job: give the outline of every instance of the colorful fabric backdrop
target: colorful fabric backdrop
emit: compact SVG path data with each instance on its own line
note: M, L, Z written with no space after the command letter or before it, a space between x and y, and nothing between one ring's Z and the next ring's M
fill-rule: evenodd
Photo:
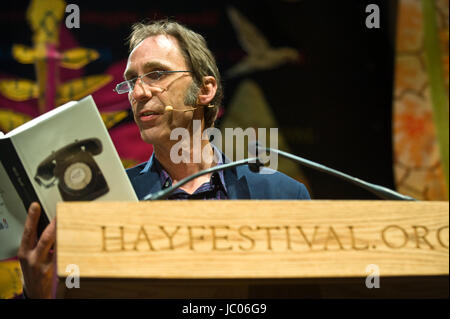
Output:
M204 36L216 58L223 77L225 97L216 126L223 130L227 127L277 127L279 134L278 148L285 150L377 184L389 187L422 199L439 200L448 198L448 145L446 159L441 142L448 130L436 114L448 112L448 0L431 1L432 12L423 17L421 0L377 1L308 1L285 0L212 2L150 1L129 4L101 1L70 1L80 8L80 28L69 28L65 25L67 4L62 0L16 0L2 4L0 17L0 130L6 132L60 104L92 94L125 167L147 160L153 148L141 141L138 130L133 121L126 95L117 95L112 90L117 82L121 81L127 58L126 38L133 23L145 19L169 17L187 25ZM279 170L305 183L315 199L375 199L373 195L348 183L285 160L279 159ZM0 262L0 297L9 298L21 291L20 268L16 260ZM366 5L376 2L380 9L380 29L366 28ZM447 106L442 108L439 76L429 73L429 55L433 64L439 63L446 88ZM431 18L436 21L437 32L423 31ZM429 38L439 40L438 59Z
M449 75L449 0L425 1L432 4L428 19L425 19L423 1L419 0L400 0L397 27L394 110L394 125L393 129L394 147L394 164L397 189L401 192L422 200L448 200L448 118L449 107L448 103ZM447 102L440 104L432 94L444 94L447 98ZM425 25L434 23L436 28L427 33ZM429 58L432 50L437 50L437 59ZM436 75L430 73L430 68L435 67L440 72ZM439 140L439 129L445 137L441 137L444 141ZM446 118L446 122L440 128L440 121ZM442 92L433 92L433 85L438 86L434 89ZM432 76L438 76L434 82Z

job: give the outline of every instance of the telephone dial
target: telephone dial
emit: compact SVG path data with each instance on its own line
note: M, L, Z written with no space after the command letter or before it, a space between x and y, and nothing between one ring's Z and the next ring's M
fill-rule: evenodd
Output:
M36 174L34 178L37 183L46 188L51 188L58 180L58 188L63 201L89 201L101 196L109 192L109 188L103 175L93 156L100 154L102 151L102 144L100 140L96 138L92 138L79 141L77 140L73 143L69 144L57 151L54 151L38 165Z

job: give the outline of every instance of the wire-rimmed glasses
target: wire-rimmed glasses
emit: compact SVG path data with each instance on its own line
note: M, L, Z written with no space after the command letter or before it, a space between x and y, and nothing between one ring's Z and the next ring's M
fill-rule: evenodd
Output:
M154 84L158 81L165 75L173 73L189 72L190 73L192 71L183 70L179 70L181 71L152 71L142 75L129 80L124 81L116 85L115 89L112 91L114 91L119 94L127 93L133 91L137 79L141 79L142 82L150 86Z

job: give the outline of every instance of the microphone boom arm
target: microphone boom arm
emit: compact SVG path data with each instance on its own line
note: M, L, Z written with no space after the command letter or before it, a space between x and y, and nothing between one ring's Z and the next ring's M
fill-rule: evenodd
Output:
M399 193L385 187L367 182L349 175L330 168L325 166L283 151L270 148L266 148L257 146L258 149L264 150L276 153L284 157L291 159L300 163L307 167L312 168L325 173L328 173L336 177L343 179L363 188L384 199L391 200L402 200L415 201L416 199Z

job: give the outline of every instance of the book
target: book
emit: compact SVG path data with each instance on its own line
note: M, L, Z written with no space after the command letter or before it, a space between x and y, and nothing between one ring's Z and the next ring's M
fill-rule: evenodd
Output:
M32 202L37 201L41 206L41 215L38 226L38 237L56 214L56 204L60 201L138 201L136 195L92 97L88 96L82 100L69 102L35 118L7 133L0 136L0 260L16 256L21 240L28 209Z

